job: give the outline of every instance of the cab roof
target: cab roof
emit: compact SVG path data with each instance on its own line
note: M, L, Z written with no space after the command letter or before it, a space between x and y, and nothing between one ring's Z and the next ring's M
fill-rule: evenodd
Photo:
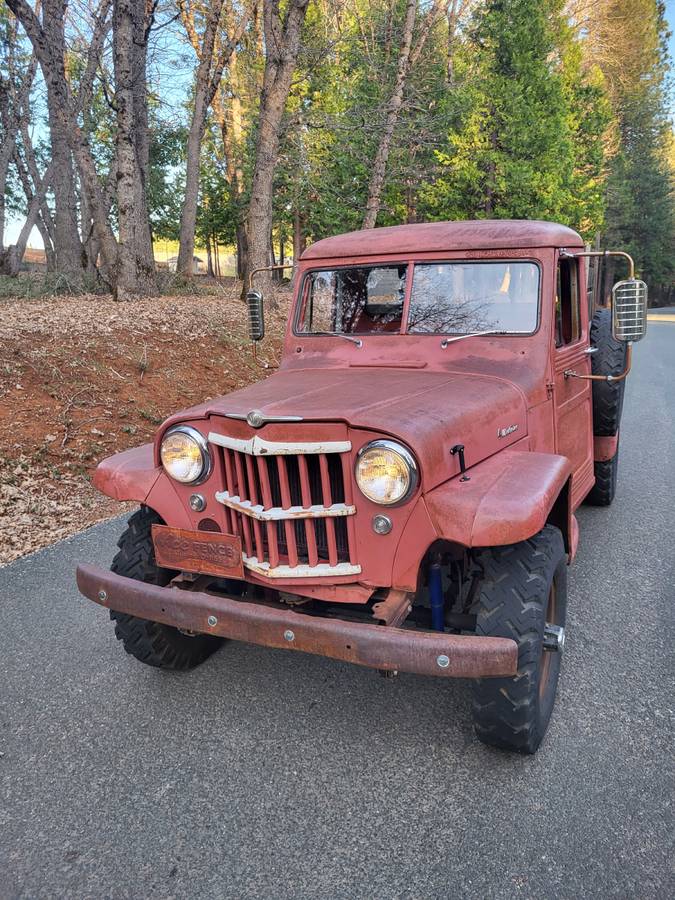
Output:
M387 255L405 256L425 252L444 252L458 250L521 249L532 247L583 247L583 240L577 232L561 224L546 221L526 220L474 220L425 223L361 230L326 238L311 245L302 255L302 260L344 258Z

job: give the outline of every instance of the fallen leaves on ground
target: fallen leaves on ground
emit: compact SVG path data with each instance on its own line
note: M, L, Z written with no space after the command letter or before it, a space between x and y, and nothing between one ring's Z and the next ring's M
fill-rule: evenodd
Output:
M123 305L97 295L37 300L0 300L0 452L0 565L129 508L99 494L90 483L91 473L100 460L116 452L152 440L158 425L171 413L260 379L264 374L253 359L247 335L246 307L239 298L240 286L233 285L206 295L151 298ZM267 310L267 339L260 354L272 362L278 359L289 302L288 293L278 293L279 310Z

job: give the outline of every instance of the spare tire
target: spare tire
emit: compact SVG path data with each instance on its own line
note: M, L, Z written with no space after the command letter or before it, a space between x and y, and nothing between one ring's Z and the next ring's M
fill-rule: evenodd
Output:
M593 374L619 376L626 368L627 344L618 341L612 336L611 319L611 309L597 309L591 323L590 334L591 345L597 349L591 356ZM625 387L625 380L614 382L592 381L593 415L593 432L595 436L613 436L618 432L621 418Z

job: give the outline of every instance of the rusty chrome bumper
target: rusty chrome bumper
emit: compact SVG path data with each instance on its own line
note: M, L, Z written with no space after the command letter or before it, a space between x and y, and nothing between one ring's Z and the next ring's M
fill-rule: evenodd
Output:
M312 616L287 609L280 609L228 597L146 584L90 565L80 565L77 569L77 586L83 595L105 607L186 630L214 634L222 637L271 647L297 650L382 670L451 677L515 676L517 669L517 645L512 639L455 635Z

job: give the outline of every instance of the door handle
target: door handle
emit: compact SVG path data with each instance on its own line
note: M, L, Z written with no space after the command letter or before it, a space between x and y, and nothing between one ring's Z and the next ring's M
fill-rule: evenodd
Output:
M597 352L599 348L595 347L591 347L587 348L583 351L585 355L591 355Z

